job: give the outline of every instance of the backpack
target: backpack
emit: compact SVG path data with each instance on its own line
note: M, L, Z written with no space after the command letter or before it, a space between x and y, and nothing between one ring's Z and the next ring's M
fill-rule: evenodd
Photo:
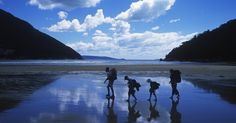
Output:
M117 79L117 72L115 68L112 68L110 71L110 78L109 76L110 79L115 80Z
M182 82L181 81L181 72L178 70L174 70L174 80L178 83Z
M139 89L141 86L141 84L134 79L132 81L134 85L134 87L135 87L138 92L139 90Z
M157 89L159 88L160 84L156 82L152 82L152 88L156 90Z

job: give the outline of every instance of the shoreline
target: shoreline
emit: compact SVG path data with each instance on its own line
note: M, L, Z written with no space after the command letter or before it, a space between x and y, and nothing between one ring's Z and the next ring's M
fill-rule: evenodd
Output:
M182 72L182 76L185 78L193 78L216 79L236 79L236 66L220 65L214 65L198 64L200 65L192 64L175 64L155 65L151 65L141 64L139 65L0 65L0 75L9 75L30 74L55 74L68 73L91 72L95 71L100 72L104 72L105 68L108 67L112 68L116 68L118 72L125 73L127 72L132 73L138 72L142 73L160 75L165 76L169 76L169 69L178 69Z

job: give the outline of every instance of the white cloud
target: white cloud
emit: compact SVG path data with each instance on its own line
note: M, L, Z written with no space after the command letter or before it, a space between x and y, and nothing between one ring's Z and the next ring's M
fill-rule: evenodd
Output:
M113 39L113 38L109 36L105 33L100 30L96 30L94 34L93 33L92 42L94 47L93 50L96 51L110 51L111 49L115 49L117 48L117 44L116 43Z
M96 27L104 23L112 23L113 19L109 17L104 17L103 11L102 9L98 9L95 15L94 16L90 15L87 15L84 20L84 25L85 25L87 29L91 29Z
M72 48L75 49L80 52L90 52L88 50L94 47L95 46L91 43L80 41L78 42L72 43L68 43L67 45Z
M58 8L67 9L72 9L78 7L87 7L85 8L91 7L95 7L99 2L100 4L101 0L30 0L29 3L31 5L39 6L37 7L40 9L45 9L43 10L50 9Z
M92 42L79 41L79 42L72 43L66 44L69 46L79 52L83 54L90 55L97 55L101 54L106 55L112 53L110 54L115 54L118 47L118 46L115 41L114 41L112 37L110 37L105 33L100 30L96 30L92 38Z
M161 28L158 26L154 26L156 27L152 27L151 30L155 31Z
M177 18L179 19L173 19L168 22L170 23L175 23L181 21L181 19Z
M134 2L131 4L129 9L123 12L122 12L116 16L116 19L131 21L149 21L154 19L162 15L174 5L175 1L176 0L139 0L136 2Z
M72 31L83 32L85 31L85 27L82 27L84 26L80 24L79 20L75 19L74 19L71 21L63 19L64 20L62 20L56 24L53 25L48 28L49 31L54 32L63 32Z
M193 33L185 35L183 35L180 33L175 32L159 33L148 31L146 31L142 33L129 33L121 35L109 36L100 30L97 30L95 33L93 39L92 37L92 42L79 42L68 44L66 44L76 50L82 54L99 55L103 55L121 58L136 59L151 59L162 58L175 47L179 46L181 43L190 39L195 35L198 33Z
M65 18L53 25L48 28L49 31L57 32L74 31L79 32L83 32L84 37L88 35L87 31L91 29L95 29L99 26L103 24L110 24L110 28L107 29L112 32L106 33L101 30L96 30L94 34L90 35L92 36L90 41L80 41L72 43L68 43L67 45L78 51L80 53L84 55L98 55L115 57L119 58L138 59L152 59L163 58L169 51L178 46L183 42L188 40L198 33L193 33L185 35L177 32L172 32L158 33L153 31L157 30L161 27L157 26L151 28L152 31L146 31L139 33L135 33L131 32L131 26L129 21L149 21L153 19L158 17L163 14L173 6L176 0L140 0L131 4L129 9L121 13L114 18L104 16L102 9L98 9L94 15L87 15L84 19L82 24L78 19L68 20ZM174 21L180 21L180 19Z
M94 34L92 35L97 36L107 36L107 34L106 34L100 30L96 30Z
M53 25L47 29L50 31L55 32L62 32L66 31L71 28L71 22L67 20L64 20L63 18L63 20L54 25Z
M90 29L96 28L96 27L105 23L111 23L115 20L113 18L107 17L104 16L103 11L102 9L98 9L95 15L93 16L91 15L87 15L85 18L83 23L81 24L79 20L78 19L68 20L64 19L59 22L56 23L58 24L55 24L49 27L48 30L54 32L64 32L69 31L84 32Z
M130 27L131 27L129 23L125 21L121 20L114 20L113 24L112 22L112 27L109 29L115 32L114 34L117 35L121 35L119 34L123 35L121 34L126 34L130 32Z
M84 31L83 36L88 36L88 34L89 33L85 32Z
M57 13L60 19L66 19L68 15L68 13L64 11L61 11Z

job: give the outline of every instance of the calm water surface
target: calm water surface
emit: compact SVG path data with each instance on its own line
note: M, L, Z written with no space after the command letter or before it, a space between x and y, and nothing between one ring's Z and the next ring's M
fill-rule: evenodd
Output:
M218 94L195 85L190 81L183 80L178 86L181 96L180 100L174 99L175 100L168 99L171 93L171 89L169 83L169 78L165 77L150 77L146 75L130 75L130 77L135 79L140 82L142 86L136 94L138 98L137 104L131 99L130 103L126 102L128 90L126 83L123 79L124 74L119 74L118 80L115 81L114 88L116 96L114 101L105 99L105 96L107 92L105 83L103 84L105 77L104 73L89 72L83 73L59 75L52 79L48 75L42 78L50 78L48 83L35 89L30 90L26 92L16 92L17 89L7 92L11 98L14 98L14 94L21 93L24 95L21 99L16 99L15 104L1 110L0 115L0 123L99 123L110 122L115 123L136 122L141 123L145 122L172 123L199 123L203 122L216 123L236 123L236 105L233 103L224 99ZM148 78L158 81L161 84L160 89L157 91L158 99L155 103L154 99L151 102L147 101L149 94L148 90L150 86L144 81ZM19 77L11 76L11 81L27 81L32 82L37 80L40 78L36 78L27 76ZM0 97L2 101L6 100L8 95L0 93ZM4 104L6 105L13 100L8 100ZM41 80L45 82L49 80ZM25 88L29 88L28 84Z

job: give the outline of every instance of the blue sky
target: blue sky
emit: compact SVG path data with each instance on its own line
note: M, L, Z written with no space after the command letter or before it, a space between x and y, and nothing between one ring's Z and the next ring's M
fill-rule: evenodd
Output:
M40 31L44 32L57 39L63 43L71 47L83 55L111 56L111 57L131 59L155 59L162 58L175 47L179 46L184 41L191 39L195 34L200 33L209 29L213 29L226 22L231 19L235 19L236 7L236 0L69 0L71 1L63 0L0 0L0 8L11 13L17 17L27 21Z

